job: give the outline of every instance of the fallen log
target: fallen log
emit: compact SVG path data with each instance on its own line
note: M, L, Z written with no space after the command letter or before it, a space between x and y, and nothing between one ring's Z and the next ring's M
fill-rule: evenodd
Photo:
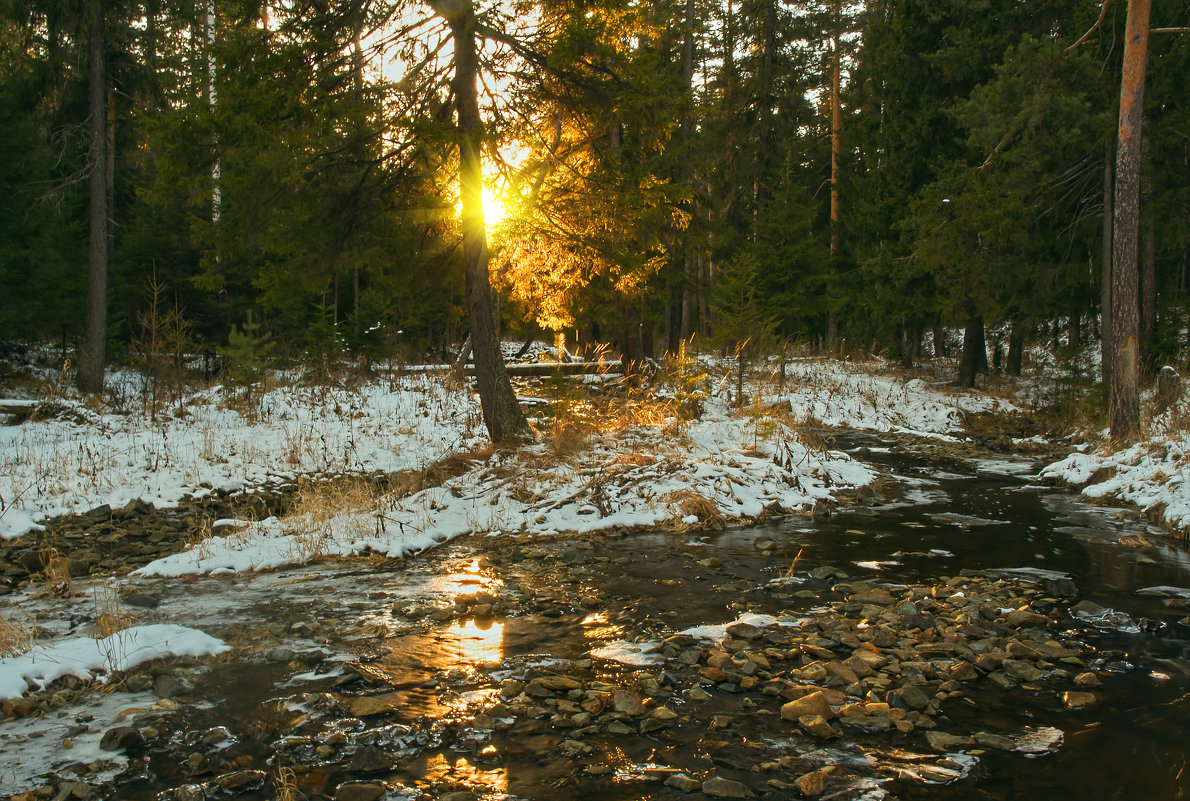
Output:
M579 362L535 362L506 364L505 368L508 375L524 377L541 376L548 376L558 374L568 375L614 373L622 372L622 363L618 360L613 361ZM468 373L472 373L474 368L471 364L466 367Z

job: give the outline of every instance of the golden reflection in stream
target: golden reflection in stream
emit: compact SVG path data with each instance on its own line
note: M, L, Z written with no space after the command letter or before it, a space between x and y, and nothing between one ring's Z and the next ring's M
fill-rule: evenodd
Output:
M456 622L448 629L447 634L457 645L457 665L480 665L500 662L503 658L504 622L486 622L482 625L473 619L462 623Z
M436 753L427 758L423 778L431 787L445 781L465 783L469 788L482 789L492 793L502 794L508 791L508 776L507 769L503 767L494 767L490 769L483 769L473 764L466 757Z

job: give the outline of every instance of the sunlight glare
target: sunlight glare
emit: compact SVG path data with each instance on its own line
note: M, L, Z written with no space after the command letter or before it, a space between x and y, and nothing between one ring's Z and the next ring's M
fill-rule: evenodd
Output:
M499 225L506 217L506 209L499 197L498 199L488 187L484 186L482 192L482 199L485 228L489 230Z

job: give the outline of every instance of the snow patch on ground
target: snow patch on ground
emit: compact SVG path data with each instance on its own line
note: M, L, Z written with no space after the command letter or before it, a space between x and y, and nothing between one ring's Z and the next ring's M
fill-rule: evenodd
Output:
M223 641L197 630L173 624L153 624L129 628L102 639L79 637L37 645L28 652L17 656L0 659L0 699L19 697L32 685L39 689L59 678L70 675L85 679L97 677L105 673L126 670L156 659L172 656L198 656L216 655L230 649Z
M191 395L179 406L153 420L145 414L92 413L79 403L73 420L58 418L0 427L0 538L13 538L36 528L47 516L83 512L106 503L115 509L137 499L168 509L184 497L290 479L299 474L356 471L394 471L419 468L473 443L477 434L468 423L478 419L478 404L469 393L446 388L439 376L419 375L374 382L356 389L293 386L275 389L261 396L257 413L249 414L227 403L230 391L218 386Z

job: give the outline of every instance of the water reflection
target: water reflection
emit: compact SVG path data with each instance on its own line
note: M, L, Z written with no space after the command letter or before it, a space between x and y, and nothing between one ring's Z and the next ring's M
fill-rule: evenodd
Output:
M468 620L464 623L455 623L447 630L447 636L456 644L455 664L461 666L470 666L497 663L504 658L504 632L505 624L501 622Z

